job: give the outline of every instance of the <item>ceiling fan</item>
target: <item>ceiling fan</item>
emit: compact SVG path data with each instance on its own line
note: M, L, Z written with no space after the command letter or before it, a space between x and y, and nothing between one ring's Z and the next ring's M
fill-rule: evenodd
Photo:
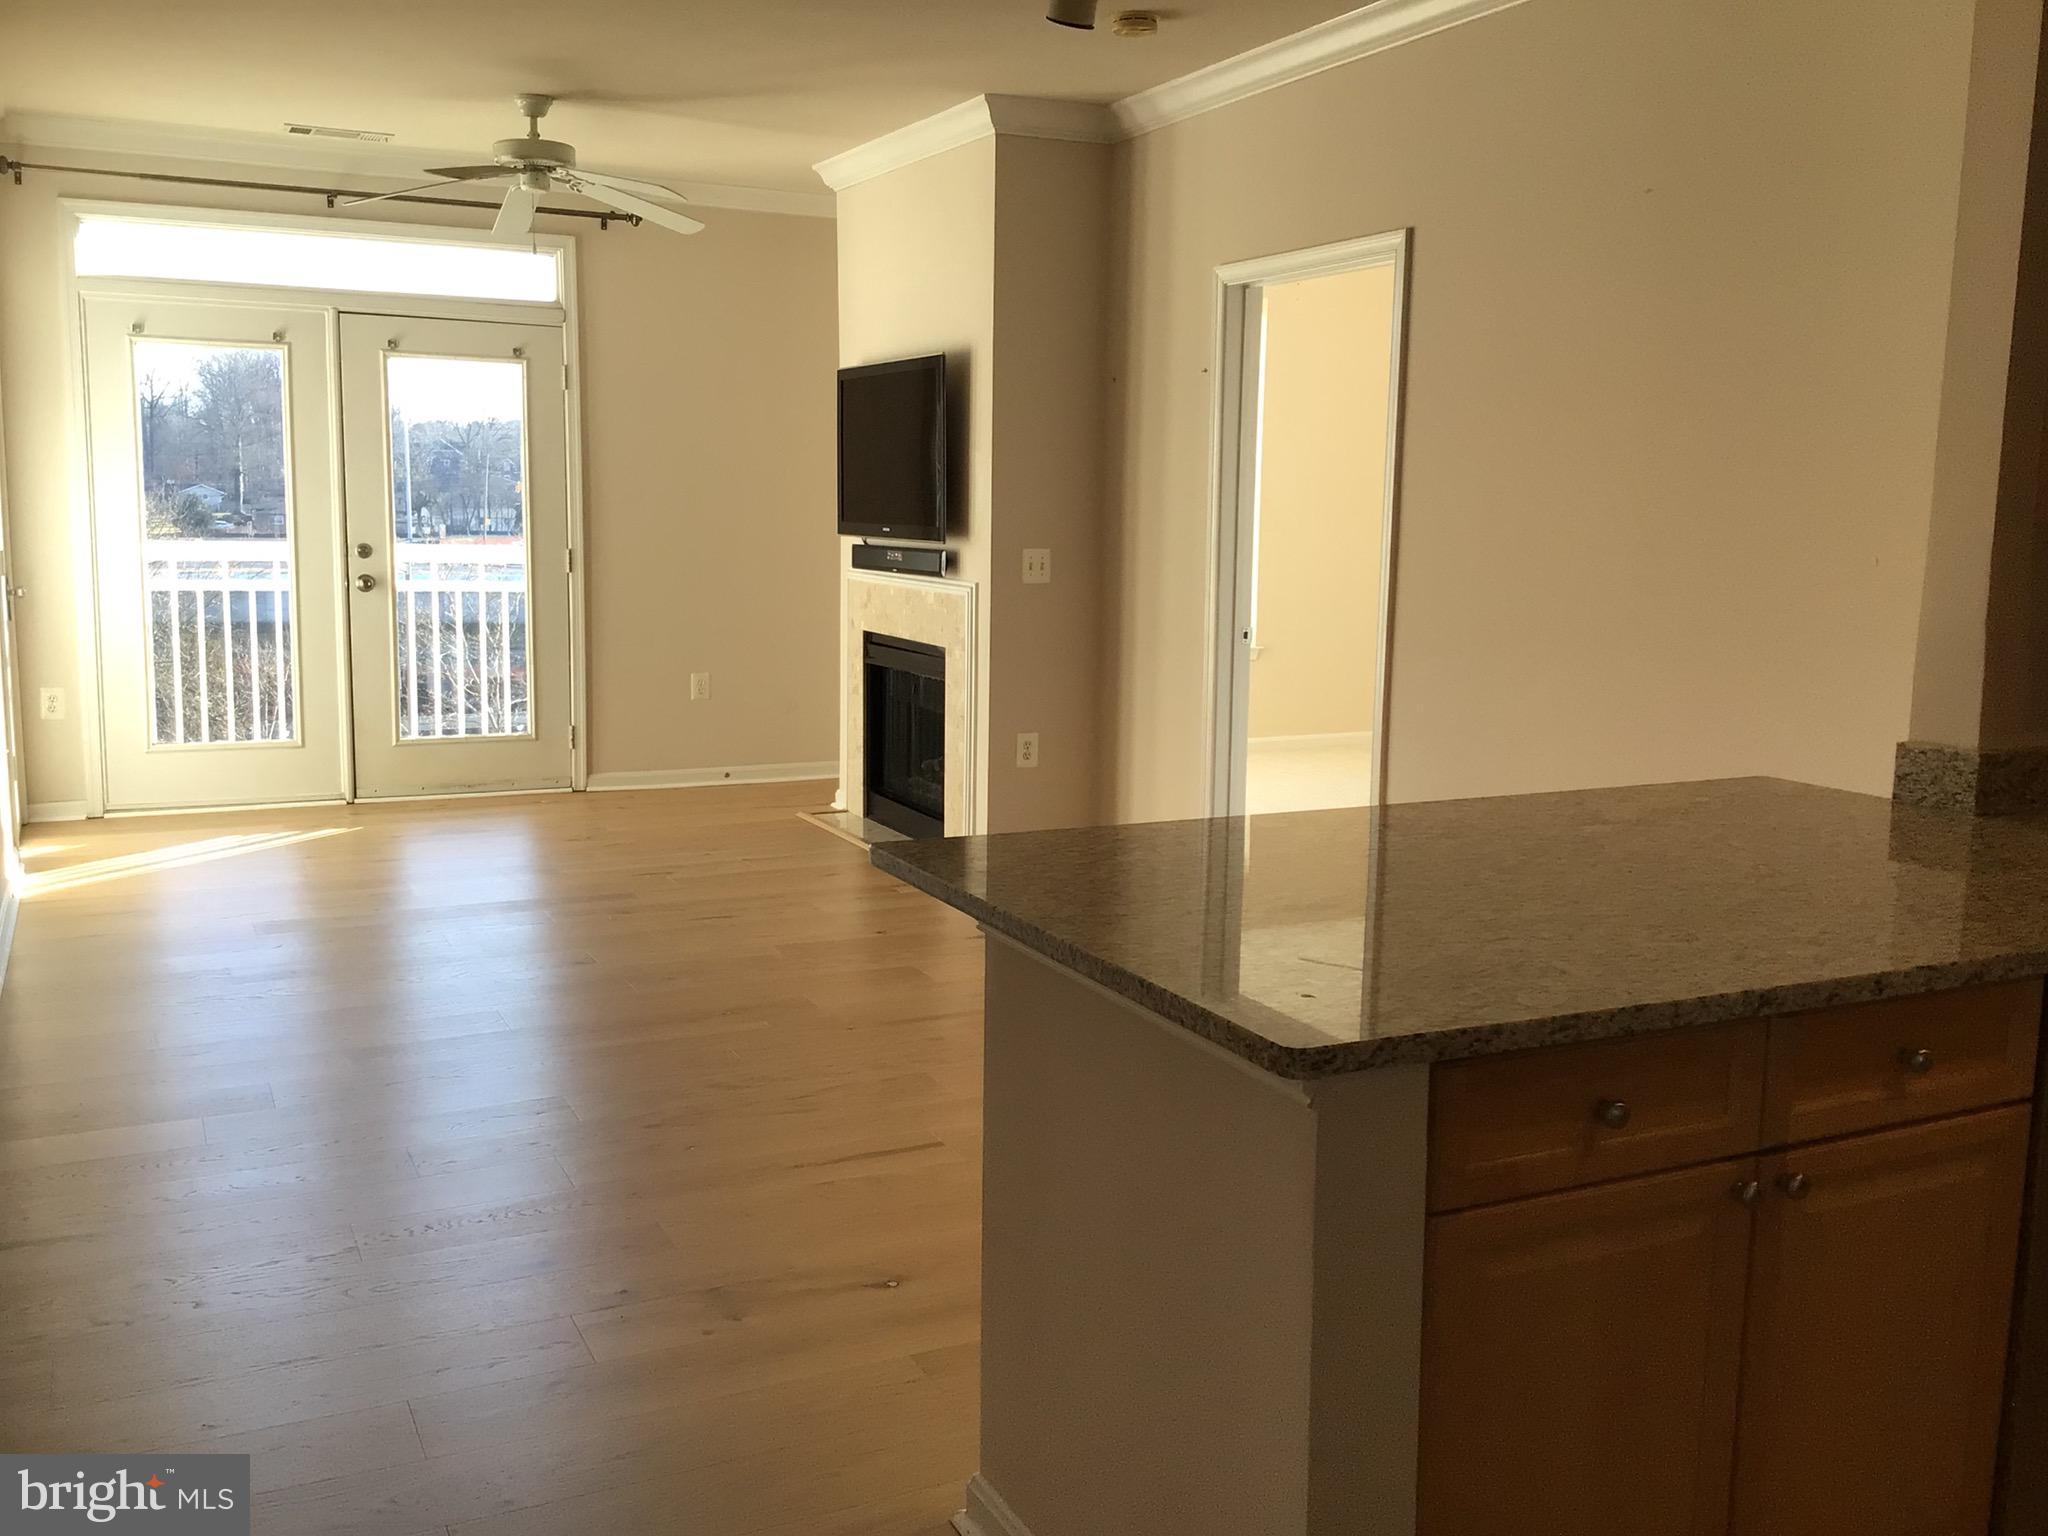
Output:
M541 137L538 124L554 104L553 96L529 92L515 97L518 109L529 121L525 136L499 140L492 145L493 163L427 169L424 173L437 179L412 189L347 200L344 206L356 206L458 183L511 181L493 227L496 236L513 240L529 234L541 196L557 187L604 204L617 211L682 234L695 234L706 227L702 222L652 200L688 201L680 193L657 183L577 169L576 152L570 144Z

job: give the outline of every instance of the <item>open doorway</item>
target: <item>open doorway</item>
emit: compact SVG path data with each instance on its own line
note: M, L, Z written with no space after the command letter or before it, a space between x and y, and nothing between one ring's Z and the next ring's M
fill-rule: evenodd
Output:
M1218 596L1213 800L1216 813L1235 815L1377 804L1382 793L1407 239L1404 233L1226 268L1219 275L1223 353L1219 373Z

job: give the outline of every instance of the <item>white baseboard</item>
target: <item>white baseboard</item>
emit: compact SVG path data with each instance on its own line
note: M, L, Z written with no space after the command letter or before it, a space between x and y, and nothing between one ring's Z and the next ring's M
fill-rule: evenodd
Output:
M1030 1536L1028 1529L1017 1515L986 1481L979 1472L969 1480L966 1491L967 1507L952 1517L952 1523L959 1536Z
M82 800L28 803L25 808L24 819L29 823L80 821L86 819L86 803Z
M590 774L587 788L595 792L697 787L725 784L764 784L820 780L837 780L840 770L837 761L742 765L720 768L610 772Z

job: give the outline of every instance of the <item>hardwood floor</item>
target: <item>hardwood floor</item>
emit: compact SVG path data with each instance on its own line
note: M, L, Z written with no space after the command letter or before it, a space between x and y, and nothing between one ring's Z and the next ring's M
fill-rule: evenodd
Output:
M317 808L31 828L29 890L0 1003L0 1442L15 1451L218 1450L252 1454L257 1531L295 1536L637 1532L724 1536L938 1536L975 1464L981 951L971 923L869 868L862 853L794 816L824 799L816 785Z

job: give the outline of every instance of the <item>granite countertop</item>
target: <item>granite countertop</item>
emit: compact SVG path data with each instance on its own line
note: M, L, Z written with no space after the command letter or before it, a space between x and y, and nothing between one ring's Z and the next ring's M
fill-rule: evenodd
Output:
M1973 818L1899 805L1891 800L1770 779L1742 779L1231 819L1183 821L876 845L873 864L971 915L984 925L1277 1074L1296 1079L1711 1023L2048 973L2048 821Z

